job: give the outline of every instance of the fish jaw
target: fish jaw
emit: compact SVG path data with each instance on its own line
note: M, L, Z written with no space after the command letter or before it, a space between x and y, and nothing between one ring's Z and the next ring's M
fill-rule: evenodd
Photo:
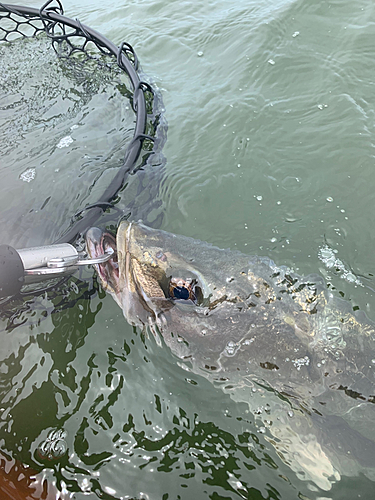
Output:
M113 250L113 256L106 262L99 264L94 264L102 285L104 289L110 293L121 307L120 293L121 289L120 277L117 254L117 248L116 241L113 235L108 232L104 232L100 229L96 227L92 227L87 231L85 236L87 252L90 258L96 258L102 255L110 248Z
M168 302L165 297L156 280L148 274L143 275L143 261L138 262L140 246L147 243L143 238L140 243L134 236L132 223L122 222L121 229L117 233L117 240L109 233L94 227L90 228L85 235L87 252L90 258L96 258L107 251L109 247L113 250L113 257L106 262L99 264L95 264L103 289L111 294L123 312L127 320L130 324L142 327L147 324L158 323L161 310L154 302L155 296L164 303Z
M156 324L160 326L164 308L168 309L173 305L164 292L160 281L165 272L163 261L157 262L148 250L150 244L154 243L151 230L145 227L146 231L140 230L139 226L144 227L140 224L126 221L122 221L117 232L117 247L120 277L122 286L121 291L121 307L127 320L132 324L140 326Z

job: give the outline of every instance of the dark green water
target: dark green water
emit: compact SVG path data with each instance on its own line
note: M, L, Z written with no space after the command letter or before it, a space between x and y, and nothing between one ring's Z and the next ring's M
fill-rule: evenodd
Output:
M247 253L264 255L303 274L320 272L337 292L375 320L374 302L373 211L375 196L374 141L375 7L371 2L251 1L183 2L111 2L105 4L95 1L65 2L66 15L81 20L118 44L124 40L134 45L146 76L162 91L169 136L163 151L167 159L165 170L151 169L133 177L121 196L121 207L133 202L132 217L149 219L172 233L183 234ZM0 355L0 446L4 453L44 473L49 480L73 493L73 498L138 499L334 499L372 498L374 482L358 472L328 482L332 488L323 490L312 481L294 472L277 454L259 422L261 417L245 403L237 403L200 376L185 371L167 349L158 347L154 340L129 326L114 301L102 291L91 271L74 279L57 292L15 303L2 309ZM21 48L0 49L1 87L0 96L1 242L19 247L52 242L68 225L71 214L97 198L121 162L123 146L131 138L133 118L114 82L119 75L91 73L82 80L65 69L41 41L37 49L28 42L23 50L28 55L22 66L17 58ZM53 430L64 431L62 457L43 458L38 450ZM30 183L19 177L30 169Z

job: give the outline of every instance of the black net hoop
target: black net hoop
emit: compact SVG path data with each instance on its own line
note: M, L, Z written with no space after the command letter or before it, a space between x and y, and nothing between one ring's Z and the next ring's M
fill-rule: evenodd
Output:
M119 68L126 73L131 83L132 89L131 95L127 96L131 103L136 117L133 137L125 152L123 164L110 184L96 203L86 207L77 214L67 232L54 243L73 242L89 227L93 225L116 197L123 186L127 175L141 167L136 166L141 153L144 162L153 154L160 150L165 140L160 122L160 113L158 109L158 96L149 84L140 79L138 59L132 46L125 42L118 47L101 34L76 20L65 17L62 5L59 0L49 0L39 9L23 6L4 4L0 3L0 43L11 42L20 38L34 37L44 32L47 34L58 57L68 59L76 59L81 62L95 60L105 64L116 62Z

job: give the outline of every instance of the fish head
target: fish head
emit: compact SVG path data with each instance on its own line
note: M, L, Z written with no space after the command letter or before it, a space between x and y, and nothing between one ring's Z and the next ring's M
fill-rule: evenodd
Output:
M197 248L191 238L179 237L163 231L150 228L139 222L131 222L123 221L118 228L116 240L113 235L96 228L90 228L86 234L86 245L89 256L93 259L104 253L110 247L113 251L113 257L106 262L96 266L103 288L112 295L124 312L125 317L131 324L140 326L160 323L164 313L175 307L188 312L220 297L220 287L213 285L217 281L207 272L202 272L196 265L196 256ZM208 264L207 269L212 267Z
M137 326L156 326L166 342L179 357L182 353L180 345L176 345L176 338L183 339L183 344L190 346L186 351L200 353L195 355L195 359L216 355L215 366L219 366L218 359L222 353L235 351L238 360L240 352L235 350L245 342L253 342L256 334L256 343L243 354L248 359L262 356L262 366L270 369L280 365L275 361L310 342L312 328L307 315L292 293L285 291L285 271L268 259L248 256L236 251L221 249L202 241L148 227L140 222L122 221L118 228L116 237L93 227L86 234L87 250L91 257L100 256L111 246L114 258L96 267L104 289L112 294L130 324Z

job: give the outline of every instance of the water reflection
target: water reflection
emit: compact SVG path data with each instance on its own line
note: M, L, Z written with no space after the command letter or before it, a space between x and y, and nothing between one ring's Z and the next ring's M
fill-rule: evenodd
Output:
M93 497L118 498L139 494L138 471L149 471L150 479L146 481L144 491L149 490L160 474L173 476L167 479L165 498L174 498L174 481L178 482L178 490L197 488L202 481L209 490L223 489L229 492L251 490L250 483L243 479L244 472L264 467L278 468L255 432L239 431L245 421L241 418L234 419L234 429L225 429L213 421L202 420L197 405L203 404L204 390L188 410L179 406L178 392L199 388L201 381L185 380L185 373L180 369L175 381L173 373L174 360L167 362L165 372L160 374L153 364L158 360L159 349L138 331L127 328L123 318L110 317L113 312L103 314L104 318L97 320L102 303L95 279L87 284L75 280L59 295L50 294L25 301L22 308L11 304L2 310L3 338L1 353L1 409L0 436L8 480L14 482L22 463L31 466L29 477L36 471L45 471L38 479L45 489L48 480L50 490L93 493ZM107 323L122 327L126 335L106 335ZM22 494L28 489L17 482ZM175 388L177 395L171 395L171 386ZM122 478L125 473L127 479L125 486ZM30 489L37 484L30 481Z
M159 348L153 339L128 325L111 300L100 291L94 278L86 283L73 279L58 295L53 293L26 301L18 313L8 304L8 310L2 310L3 338L1 353L1 393L0 440L3 453L2 464L7 476L0 481L4 492L13 483L24 497L32 491L62 492L61 498L104 498L111 499L136 498L206 498L313 499L322 496L319 489L299 480L283 462L267 441L271 438L244 404L236 403L207 381L182 369L168 350ZM362 489L367 492L372 483L362 478ZM336 485L329 494L324 493L324 498L335 498ZM348 489L355 482L342 478ZM21 476L22 464L30 466ZM31 479L38 472L37 480Z
M269 254L274 260L315 272L320 264L314 252L321 244L322 233L330 228L332 248L339 246L342 262L358 263L357 248L362 259L358 266L366 276L371 268L373 245L367 229L372 226L373 186L373 86L372 3L279 2L234 3L228 11L228 2L186 3L181 17L181 2L137 3L126 7L89 1L91 8L67 2L66 11L119 40L124 37L124 18L131 12L133 23L127 24L127 34L143 47L142 60L153 71L168 95L170 175L163 185L167 229L229 246L257 250L276 234ZM40 485L55 484L75 493L75 498L225 498L314 499L373 498L373 483L362 476L352 479L343 476L328 494L299 481L270 448L244 405L237 405L207 382L181 370L172 355L156 348L151 340L130 328L112 303L91 283L81 297L75 288L62 288L58 293L16 304L2 312L0 355L0 467L13 477L21 494L26 495L19 472L29 475L15 459L42 473ZM138 197L141 216L155 221L162 210L149 211L148 199L155 199L149 190L137 191L140 184L157 189L158 182L146 173L143 183L134 177L124 191L123 204ZM67 454L55 460L44 460L36 453L41 442L56 428L66 433ZM14 206L2 214L10 237L28 238L14 214L20 200L13 196ZM67 224L72 212L59 214L57 207L44 234L60 230L57 219ZM348 219L326 208L326 198L343 199ZM361 305L374 302L363 287L353 294ZM37 198L36 209L52 209L45 191ZM82 168L98 163L100 173L106 161L92 154ZM9 174L7 186L31 187L37 182L12 181ZM353 297L352 285L342 279L344 294ZM62 130L54 145L71 132ZM25 164L17 173L27 173ZM57 148L54 155L67 151Z

